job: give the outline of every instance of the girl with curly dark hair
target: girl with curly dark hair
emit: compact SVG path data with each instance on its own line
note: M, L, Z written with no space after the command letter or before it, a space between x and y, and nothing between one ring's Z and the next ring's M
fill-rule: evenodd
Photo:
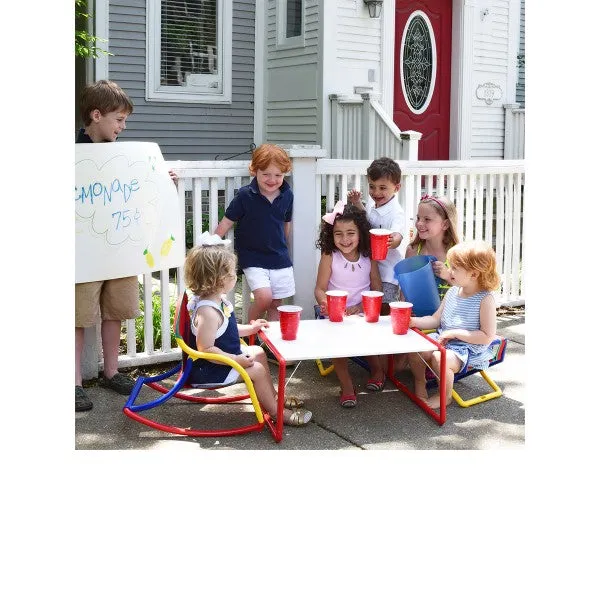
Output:
M315 297L320 307L321 315L327 315L326 291L331 290L343 290L348 292L346 311L346 315L356 315L363 312L362 301L362 292L368 290L382 291L382 284L377 262L370 259L370 226L364 211L349 203L338 201L332 212L323 216L319 238L316 244L321 251L321 255L315 289ZM348 368L348 358L334 358L333 362L336 374L341 384L340 402L343 407L350 408L356 406L356 392ZM383 388L384 372L377 356L367 357L372 377L367 384L367 390L378 391Z

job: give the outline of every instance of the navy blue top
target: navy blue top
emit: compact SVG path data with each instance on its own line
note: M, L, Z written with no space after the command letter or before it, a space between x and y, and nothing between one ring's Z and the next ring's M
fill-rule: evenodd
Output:
M76 140L76 143L93 143L93 141L85 131L82 127L78 133Z
M201 384L220 383L224 381L233 367L222 363L214 363L205 359L198 359L193 362L193 367L188 379L189 383ZM206 301L206 304L213 306L227 321L227 326L223 333L216 338L214 343L216 347L227 353L237 355L241 354L241 345L235 313L230 307L231 313L227 319L223 308L210 301ZM192 349L197 350L196 337L190 326L188 333L189 345ZM193 320L194 314L189 318ZM192 298L200 299L194 296ZM219 328L222 329L223 325Z
M235 249L238 255L238 261L241 269L249 267L259 267L267 269L280 269L292 266L284 233L284 222L290 222L292 218L293 198L293 193L288 183L284 181L281 187L279 196L271 202L260 193L256 177L249 185L241 187L225 212L225 217L237 223L235 230Z

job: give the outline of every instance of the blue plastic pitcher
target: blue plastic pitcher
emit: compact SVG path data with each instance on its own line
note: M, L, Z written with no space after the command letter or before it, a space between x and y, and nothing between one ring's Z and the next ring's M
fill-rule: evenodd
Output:
M417 255L398 262L394 267L394 272L406 301L411 302L413 306L412 312L414 316L432 315L440 305L440 301L437 284L431 263L437 261L436 257L428 255Z

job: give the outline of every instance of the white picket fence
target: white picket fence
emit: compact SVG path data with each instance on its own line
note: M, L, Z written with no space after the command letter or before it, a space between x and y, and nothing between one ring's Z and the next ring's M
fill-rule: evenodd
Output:
M406 213L405 247L409 237L409 229L422 192L449 196L457 205L459 230L465 239L483 239L495 246L502 283L501 290L496 294L498 305L524 305L525 295L522 277L522 256L524 160L496 161L398 161L402 171L401 203ZM326 197L326 206L329 211L339 197L345 198L348 189L360 188L366 197L366 170L371 161L343 160L318 158L325 153L313 147L294 147L288 150L293 162L292 182L295 198L292 231L292 250L297 292L293 302L302 305L307 318L312 314L313 292L319 255L315 246L321 214L321 196ZM179 174L180 209L185 219L191 219L193 242L197 240L203 228L203 217L209 231L214 231L219 219L219 209L228 206L238 188L250 181L247 161L174 161L167 164ZM181 352L170 344L171 325L170 306L184 287L181 266L177 271L175 282L169 280L169 270L143 276L142 298L145 306L151 306L152 294L159 294L161 310L160 328L162 344L155 348L151 311L146 311L144 323L144 346L141 352L136 351L135 320L126 321L127 351L119 357L119 366L124 367L169 361L179 358ZM250 297L247 287L242 295L242 314L246 316ZM188 197L188 205L186 213L186 189ZM97 364L101 370L101 358Z

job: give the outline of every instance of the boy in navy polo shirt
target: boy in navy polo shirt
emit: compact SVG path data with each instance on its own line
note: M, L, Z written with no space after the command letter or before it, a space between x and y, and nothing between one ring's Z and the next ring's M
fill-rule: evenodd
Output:
M248 322L260 318L267 312L267 320L275 321L279 319L277 309L283 299L294 295L295 287L292 264L289 254L288 245L291 228L293 193L288 183L283 180L284 174L291 170L291 162L286 152L278 146L271 144L263 144L254 150L249 168L250 173L254 178L249 185L241 187L226 210L225 215L214 232L223 239L235 222L235 249L238 255L238 262L254 295L254 300L249 309Z

